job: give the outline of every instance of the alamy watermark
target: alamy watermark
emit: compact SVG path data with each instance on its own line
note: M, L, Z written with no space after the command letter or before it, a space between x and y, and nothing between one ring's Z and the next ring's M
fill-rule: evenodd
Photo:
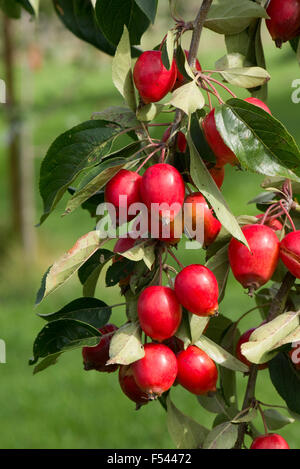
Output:
M0 79L0 104L5 104L6 102L6 85L4 80Z
M292 345L293 350L294 349L290 356L291 356L291 359L294 364L299 365L300 363L300 341L296 342L295 341Z
M300 78L298 79L293 80L291 87L296 89L292 92L291 99L294 104L299 104L300 102Z

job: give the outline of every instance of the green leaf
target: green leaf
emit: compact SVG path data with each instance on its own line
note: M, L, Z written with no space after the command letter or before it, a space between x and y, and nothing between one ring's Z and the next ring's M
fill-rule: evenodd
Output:
M245 55L242 54L238 52L232 52L220 58L215 64L216 71L217 70L222 70L240 68L246 66L245 59Z
M44 358L51 355L72 350L86 346L94 346L98 344L101 333L95 328L90 325L80 321L72 319L60 319L49 323L40 331L40 332L34 342L33 349L34 358L30 362L31 365L36 363L40 358Z
M115 86L120 93L124 98L129 107L135 112L137 107L136 102L135 90L133 82L133 78L131 66L131 52L130 47L129 34L127 29L124 24L124 30L120 41L117 47L115 55L112 64L112 76L113 82Z
M256 87L261 86L271 79L270 74L264 69L260 67L244 67L242 68L233 68L226 70L220 70L220 74L226 81L232 85L235 85L244 88L252 88Z
M188 416L184 414L174 405L169 396L167 398L167 424L169 433L177 449L195 449L200 448L209 432L207 429L194 420Z
M163 104L157 103L150 103L143 106L137 110L137 119L140 121L145 122L149 122L155 119L157 116L162 110L164 106Z
M117 364L128 365L144 357L145 354L143 345L141 341L141 331L139 323L128 323L118 329L114 334L111 341L109 353L110 359L106 364Z
M38 363L34 368L33 373L34 375L44 370L50 366L56 364L61 353L54 353L56 354L49 355Z
M122 256L132 261L137 262L143 260L149 269L150 270L155 260L154 244L150 242L151 243L149 246L149 241L147 240L137 244L132 248L126 251L121 253Z
M175 107L180 109L186 113L189 117L193 113L198 109L202 109L205 104L205 100L202 93L200 89L194 81L192 81L175 90L172 94L172 97L169 103Z
M208 324L210 319L207 317L201 317L191 313L189 313L189 323L191 335L191 339L192 343L193 344L199 340L203 333L203 332Z
M132 110L127 107L123 106L112 106L107 108L102 111L93 113L92 119L97 120L102 120L116 123L124 128L138 127L140 124L137 119L135 114Z
M170 70L173 62L174 51L175 41L175 35L173 31L169 30L166 36L166 38L162 46L161 52L161 56L162 62L164 66L167 70Z
M112 44L117 45L119 42L123 33L124 25L126 25L130 36L130 42L132 45L136 45L140 44L141 37L148 27L150 22L146 15L139 7L134 0L116 0L107 2L107 0L97 0L95 9L96 17L101 30L105 36Z
M84 169L94 166L108 153L111 143L114 138L120 131L120 127L107 121L102 121L101 120L84 122L61 135L54 141L47 153L45 158L42 163L40 173L40 191L44 205L44 213L41 218L40 224L46 219L53 210L69 186Z
M275 409L267 409L263 411L265 419L267 426L270 431L277 430L287 425L295 422L295 418L285 416L280 413Z
M231 423L237 424L242 423L246 423L250 422L256 418L258 414L257 409L253 407L251 407L251 408L241 412L231 420Z
M68 0L53 0L53 4L56 12L63 24L75 35L79 38L91 44L102 51L110 55L114 55L115 49L114 45L109 42L102 33L97 23L93 6L91 1L81 0L72 1Z
M215 113L216 126L222 137L225 143L235 154L243 168L262 174L270 176L282 176L300 182L300 151L294 139L280 122L263 110L247 102L237 99L231 99Z
M54 321L60 319L73 319L81 321L91 325L98 329L104 326L108 321L111 315L112 308L102 301L94 298L84 297L73 300L67 305L62 308L58 312L46 314L39 314L37 315L49 322Z
M230 267L228 256L228 244L223 247L214 255L207 261L205 265L213 272L217 280L219 288L219 303L223 299L227 283Z
M229 34L231 35L239 33L248 27L254 18L269 18L264 8L256 3L249 0L215 0L212 5L208 13L204 26L220 34Z
M49 268L43 278L41 287L37 295L36 304L39 304L43 299L62 285L80 268L89 257L93 255L106 240L100 239L98 231L92 231L81 237L70 250L66 252L63 256Z
M238 435L238 426L233 424L230 422L225 422L215 427L207 436L203 444L203 449L229 449L233 448L236 442Z
M92 256L88 258L86 262L79 268L78 272L78 276L80 281L83 286L83 295L86 296L93 297L94 295L96 286L102 269L107 262L112 259L115 254L111 251L103 249L98 249Z
M135 0L135 2L148 18L154 24L157 8L158 0Z
M294 366L288 356L284 353L279 353L274 359L270 361L269 366L269 371L271 380L274 386L279 394L286 403L289 409L297 414L300 414L300 372L296 370Z
M217 392L213 392L206 394L208 395L201 395L197 396L197 399L202 407L208 411L208 412L218 414L225 414L226 416L227 410L227 406L219 390L215 391Z
M194 344L201 349L209 355L211 359L220 365L231 370L235 371L239 371L245 373L249 371L249 368L245 364L241 362L236 358L219 345L215 343L206 336L202 335L199 340Z
M252 363L260 364L268 361L276 355L274 351L282 342L289 335L299 326L299 318L300 312L287 312L280 315L273 320L257 328L251 335L247 343L242 344L241 349L242 354Z
M224 228L240 241L247 245L247 242L239 225L236 219L230 210L222 194L216 185L198 152L191 138L190 134L188 134L187 139L190 151L190 174L195 185L212 206L218 219L219 219Z
M21 9L20 5L15 2L15 0L0 0L0 9L9 17L13 19L19 19L21 16Z
M106 274L105 280L106 284L107 287L111 287L116 285L122 280L126 279L133 272L136 265L136 263L122 257L115 262L107 269Z

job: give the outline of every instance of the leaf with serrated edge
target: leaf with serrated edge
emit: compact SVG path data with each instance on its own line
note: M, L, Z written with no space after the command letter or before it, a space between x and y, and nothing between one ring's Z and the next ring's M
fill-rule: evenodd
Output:
M267 71L260 67L246 67L244 68L233 68L229 70L224 70L220 71L220 75L229 83L232 85L238 86L244 88L252 88L256 87L261 86L271 79L271 77Z
M47 296L58 288L70 278L91 255L102 245L108 240L106 239L100 239L98 231L92 231L81 237L70 250L65 253L59 260L52 265L43 279L42 286L37 295L36 304L38 304Z
M123 34L119 43L117 47L115 55L113 59L112 66L112 76L113 82L115 86L123 97L131 109L135 112L136 110L136 101L131 65L131 50L130 45L129 34L126 26L124 24L124 29Z
M245 237L235 217L231 212L229 207L222 194L215 183L207 169L192 140L190 135L188 132L187 136L190 152L190 172L194 183L198 189L209 202L212 206L218 219L227 231L244 244L248 245Z
M141 341L141 331L139 323L127 323L116 331L111 340L109 354L111 359L106 363L111 364L117 364L128 365L144 357L145 354L142 342Z
M230 422L226 422L219 425L214 428L207 436L205 440L203 445L203 449L229 449L233 448L236 442L238 435L238 426L233 424Z
M203 108L205 104L205 100L201 91L194 81L192 81L180 87L172 93L172 97L169 103L175 107L180 109L184 112L189 116L197 110Z
M242 344L241 349L242 354L252 363L260 364L269 361L277 353L273 351L277 344L298 328L300 311L296 312L287 312L280 315L273 320L257 328L251 335L247 343Z
M167 424L169 433L177 449L195 449L200 447L205 439L209 431L204 427L190 417L184 414L174 405L169 396L167 398Z
M243 363L236 358L220 346L208 338L206 336L202 335L199 340L194 344L210 356L210 358L220 365L230 369L234 371L239 371L245 373L249 371L249 368Z

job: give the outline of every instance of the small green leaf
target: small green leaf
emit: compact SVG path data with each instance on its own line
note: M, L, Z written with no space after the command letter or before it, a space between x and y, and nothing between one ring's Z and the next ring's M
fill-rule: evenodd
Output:
M290 411L297 414L300 414L300 372L295 369L294 365L291 361L289 357L284 353L279 353L274 359L270 361L269 366L269 371L272 382L277 391L282 398L286 403Z
M108 250L102 249L98 249L92 256L88 258L86 262L79 268L78 272L78 276L80 281L83 286L83 295L89 297L93 297L94 295L96 286L102 269L107 262L113 258L114 253Z
M230 422L226 422L219 425L214 428L207 436L203 444L203 449L232 449L236 442L238 435L238 426L233 424Z
M34 368L33 373L34 374L36 374L44 370L50 366L56 364L61 353L54 353L56 354L49 355L38 363Z
M43 278L41 287L37 295L36 304L38 304L47 296L66 282L84 263L106 240L100 239L98 231L92 231L81 237L70 250L66 252L63 256L49 268Z
M219 288L219 303L223 299L225 292L227 282L230 269L230 266L228 256L228 245L225 245L214 255L207 261L205 265L213 272L217 280Z
M156 16L158 0L135 0L135 2L144 13L149 19L153 24Z
M215 0L212 5L208 13L204 26L220 34L229 34L231 35L236 34L246 29L254 18L269 18L264 8L256 3L249 0Z
M168 430L173 441L177 449L195 449L200 448L209 432L207 429L191 418L184 414L174 405L169 396L167 398L167 422Z
M111 364L119 364L128 365L144 357L145 354L142 342L141 341L141 331L139 323L128 323L118 329L113 336L110 345L110 352L109 350L110 360L106 363Z
M93 346L98 344L101 334L97 329L90 325L80 321L72 319L60 319L49 323L40 331L40 332L35 340L33 347L34 358L30 362L30 364L35 364L39 358L44 358L51 355L72 350L86 346Z
M164 106L163 104L155 103L150 103L143 106L137 110L137 119L140 121L145 122L149 122L153 120L159 115L162 110Z
M264 69L260 67L246 67L242 68L233 68L226 70L221 70L220 74L226 81L232 85L238 86L244 88L254 88L262 85L269 81L271 77L268 72Z
M231 370L235 371L239 371L245 373L249 371L249 368L245 364L241 362L236 358L219 345L215 343L206 336L202 335L195 345L201 349L209 355L211 359L220 365Z
M115 86L124 98L130 108L135 112L136 110L136 102L135 91L133 82L133 78L131 66L131 51L130 47L129 34L127 29L124 24L124 29L123 34L119 43L117 47L115 55L112 64L112 76L113 82Z
M265 419L267 426L270 431L277 430L287 425L295 422L295 418L285 416L280 413L275 409L267 409L263 411Z
M209 202L212 206L217 217L226 230L232 234L236 238L247 246L247 242L239 225L236 219L232 213L223 196L213 180L195 146L191 138L190 134L188 134L187 139L190 151L190 171L193 181L198 189Z
M54 321L60 319L75 319L89 324L98 329L104 326L108 321L111 315L112 308L102 301L95 298L83 297L74 300L64 307L57 312L53 313L45 314L38 314L38 316L45 320L49 322Z
M175 33L171 30L169 30L167 34L166 38L163 44L161 52L161 57L164 67L168 70L170 70L172 65L174 53Z
M198 109L202 109L205 104L205 100L202 93L200 89L194 81L192 81L180 87L172 93L172 97L169 103L175 107L180 109L186 113L189 117L193 113Z
M215 64L216 71L217 70L222 70L240 68L245 66L245 56L242 54L238 52L234 52L226 55L220 58Z
M222 396L220 391L218 390L219 391L209 393L206 395L201 395L197 396L197 400L198 400L201 406L209 412L217 414L225 414L226 416L227 410L227 406Z
M129 260L125 258L120 258L122 259L119 259L115 262L107 269L106 274L105 280L106 284L107 287L111 287L116 285L122 280L127 278L133 272L136 265L135 262Z
M237 424L242 423L249 422L253 420L257 417L258 413L256 408L252 407L251 408L246 410L239 414L231 420L231 423Z

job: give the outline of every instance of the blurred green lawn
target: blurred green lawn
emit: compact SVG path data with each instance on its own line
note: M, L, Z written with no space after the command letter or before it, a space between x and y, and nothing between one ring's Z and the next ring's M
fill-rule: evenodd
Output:
M79 211L67 217L60 217L64 207L63 202L38 231L38 260L29 268L24 266L20 259L22 255L16 246L3 236L2 241L7 251L0 264L0 337L5 340L7 347L7 364L0 366L1 385L0 394L1 448L172 448L173 444L167 432L164 411L158 403L151 403L136 413L133 405L120 391L116 374L87 373L83 371L80 351L65 354L57 365L35 376L27 363L32 351L33 339L44 323L35 316L34 299L42 274L52 262L75 242L78 237L93 228L88 213ZM78 61L64 63L62 59L49 57L41 70L30 76L34 102L31 109L25 110L25 117L34 130L34 148L37 176L40 163L49 145L59 133L91 117L92 112L100 110L108 106L122 103L111 82L110 62L94 52L90 61L79 55ZM280 53L269 43L267 52L269 68L271 75L269 104L274 115L282 120L300 143L299 119L299 107L291 102L291 82L300 75L294 56L287 45ZM259 184L262 177L236 171L226 167L226 179L224 185L224 194L236 215L244 213L255 214L255 207L247 205L247 201L260 192ZM254 304L246 295L238 283L231 277L226 298L220 308L221 312L235 319ZM57 310L72 299L81 296L79 282L75 278L41 305L37 311L45 313ZM195 397L182 389L177 388L171 393L178 407L205 425L211 423L212 417L198 406ZM0 151L0 208L2 215L0 226L4 230L9 212L5 156L5 147L2 140ZM267 371L261 371L258 383L257 397L267 403L281 404L281 400L269 383ZM300 423L280 431L288 440L292 448L300 448ZM215 60L226 52L218 46L201 54L201 64L210 69ZM104 289L100 285L96 295L109 304L121 302L117 288ZM203 254L192 251L186 253L181 249L178 255L184 263L201 261ZM242 322L242 330L259 323L259 315L255 312ZM124 322L124 311L120 308L114 312L112 320L119 326ZM36 194L38 216L41 211L41 202ZM0 131L4 133L4 123L1 115ZM246 382L246 378L240 377L242 389Z

